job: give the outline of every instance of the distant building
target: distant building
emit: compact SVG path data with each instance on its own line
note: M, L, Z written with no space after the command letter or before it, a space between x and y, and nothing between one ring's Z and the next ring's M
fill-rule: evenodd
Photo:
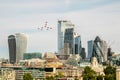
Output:
M65 30L64 39L64 44L67 44L68 44L69 54L74 54L74 28L69 28ZM65 46L67 45L63 45ZM64 50L65 51L65 47ZM63 53L65 54L65 52Z
M50 52L46 52L43 57L43 60L46 60L46 62L58 62L59 60L55 54Z
M112 57L112 53L111 48L108 48L107 55L107 59L110 61Z
M2 67L1 70L1 77L2 75L1 80L23 80L23 75L26 73L30 73L32 75L33 79L34 80L43 80L45 77L45 73L44 69L40 68L41 67L37 68L33 68L23 67L18 67L12 66L14 67Z
M9 37L8 35L8 43L9 47L8 45L9 49L9 57L10 63L14 64L15 62L16 64L16 39L14 35L10 35Z
M88 41L88 54L87 58L90 59L91 59L93 50L94 41L93 40L89 40L91 41Z
M13 69L9 68L5 67L7 68L0 68L0 71L1 75L0 73L1 79L0 80L17 80L15 78L16 76L15 71Z
M58 23L58 54L64 53L64 40L65 36L64 38L65 34L65 30L69 28L74 28L74 23L73 25L70 21L64 20L59 20Z
M106 62L107 60L107 46L106 42L102 40L97 36L94 41L93 50L93 52L92 57L96 57L99 63Z
M37 52L39 53L36 52L34 53L24 53L23 58L24 60L27 59L37 58L42 59L42 53Z
M23 59L23 55L26 51L27 45L27 36L25 34L21 33L16 33L18 34L8 36L8 40L9 52L9 57L10 63L15 64L13 63L18 63L20 59L21 61Z
M20 66L31 67L38 67L38 68L42 67L43 68L46 61L47 60L43 60L38 58L34 58L32 59L24 60L20 60L19 64Z
M82 59L86 59L86 55L85 48L82 48L81 55Z
M82 49L81 40L81 36L80 35L76 35L78 36L75 36L75 54L79 54L80 56Z

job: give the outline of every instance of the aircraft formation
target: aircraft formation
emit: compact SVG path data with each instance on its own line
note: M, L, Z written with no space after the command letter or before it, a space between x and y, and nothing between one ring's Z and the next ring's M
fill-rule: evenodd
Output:
M44 26L36 28L39 30L52 30L54 28L49 26L48 27L48 22L46 21L44 25Z

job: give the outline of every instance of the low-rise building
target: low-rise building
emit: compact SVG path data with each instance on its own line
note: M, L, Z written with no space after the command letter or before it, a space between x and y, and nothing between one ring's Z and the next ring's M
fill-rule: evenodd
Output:
M42 59L42 53L38 52L33 52L35 53L24 53L23 58L24 60L28 59L37 58Z
M1 68L1 80L15 80L15 76L16 76L15 72L16 71L10 68Z

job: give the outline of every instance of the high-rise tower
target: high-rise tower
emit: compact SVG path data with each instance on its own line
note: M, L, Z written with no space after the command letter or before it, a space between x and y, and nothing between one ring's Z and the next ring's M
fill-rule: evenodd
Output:
M27 36L25 34L21 33L16 33L18 34L8 36L8 40L9 50L9 55L10 63L15 64L13 63L18 63L20 59L21 61L23 59L23 55L26 51L27 47Z
M74 54L74 28L69 28L65 30L64 39L64 54L67 54L65 53L66 51L66 47L65 47L67 43L69 51L69 53L67 52L69 54Z
M93 53L92 56L97 58L99 63L107 61L107 46L106 42L102 40L97 36L94 41L93 49Z
M16 61L16 40L14 35L10 35L9 37L8 35L8 41L9 53L9 57L10 63L14 64Z
M93 40L89 40L91 41L88 41L88 53L87 58L90 59L91 59L93 50L94 41Z
M73 24L69 21L63 20L59 20L58 23L58 52L59 54L64 53L64 42L65 30L69 28L74 28L74 24Z
M76 33L74 33L75 35L74 34L75 44L75 54L77 54L81 56L82 47L81 42L81 36Z

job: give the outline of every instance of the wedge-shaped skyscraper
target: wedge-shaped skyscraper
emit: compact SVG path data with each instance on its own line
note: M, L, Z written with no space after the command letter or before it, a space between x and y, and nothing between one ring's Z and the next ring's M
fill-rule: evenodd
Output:
M26 51L27 47L27 36L25 34L21 33L15 33L17 34L8 36L8 41L9 53L9 57L10 63L15 64L13 63L18 63L20 59L21 61L23 59L23 55Z

